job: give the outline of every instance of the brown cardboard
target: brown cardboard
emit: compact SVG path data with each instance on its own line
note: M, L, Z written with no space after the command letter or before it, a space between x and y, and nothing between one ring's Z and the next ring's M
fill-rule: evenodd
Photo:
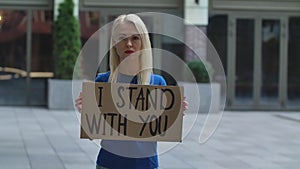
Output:
M116 83L105 83L83 82L83 101L81 117L81 133L80 138L115 140L129 140L152 141L171 141L178 142L182 140L182 127L183 115L182 111L183 87L171 86L160 86L140 85Z

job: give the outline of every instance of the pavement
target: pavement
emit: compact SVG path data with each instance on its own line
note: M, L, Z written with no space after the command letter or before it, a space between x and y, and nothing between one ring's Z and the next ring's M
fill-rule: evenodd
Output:
M185 136L182 143L159 143L159 147L167 147L167 149L162 148L159 157L160 169L298 169L300 165L300 112L253 112L247 111L237 112L225 111L222 119L217 129L210 139L202 145L198 142L202 124L203 124L206 114L200 114L196 117L194 114L188 112L184 118L184 124L193 124L191 130L185 130ZM99 148L96 141L83 140L79 138L79 130L80 126L75 111L69 111L49 110L45 108L31 107L0 107L0 169L95 169L95 162Z

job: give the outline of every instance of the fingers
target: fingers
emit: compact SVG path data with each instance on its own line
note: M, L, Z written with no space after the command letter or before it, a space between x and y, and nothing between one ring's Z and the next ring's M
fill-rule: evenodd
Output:
M75 105L77 109L81 114L82 110L82 92L80 92L79 96L75 101L76 104Z
M186 99L186 95L185 97L184 95L182 103L183 117L185 115L184 111L188 110L188 103Z
M182 107L183 111L189 110L188 109L188 101L186 100L186 96L184 96L182 104Z
M82 98L77 98L75 102L76 102L76 105L82 104Z

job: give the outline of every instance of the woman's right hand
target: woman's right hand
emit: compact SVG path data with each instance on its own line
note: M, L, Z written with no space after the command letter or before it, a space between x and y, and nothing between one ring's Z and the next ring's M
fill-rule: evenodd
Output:
M81 114L82 110L82 93L81 91L79 97L75 100L76 104L75 105L77 109Z

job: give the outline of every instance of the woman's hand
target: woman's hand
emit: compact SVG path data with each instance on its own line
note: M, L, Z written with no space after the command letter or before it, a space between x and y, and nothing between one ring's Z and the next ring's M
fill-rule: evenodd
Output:
M184 96L182 104L182 110L184 111L188 110L188 101L186 100L186 96ZM185 113L182 114L185 115Z
M81 91L79 97L75 100L76 104L75 105L77 109L81 114L82 110L82 93Z

